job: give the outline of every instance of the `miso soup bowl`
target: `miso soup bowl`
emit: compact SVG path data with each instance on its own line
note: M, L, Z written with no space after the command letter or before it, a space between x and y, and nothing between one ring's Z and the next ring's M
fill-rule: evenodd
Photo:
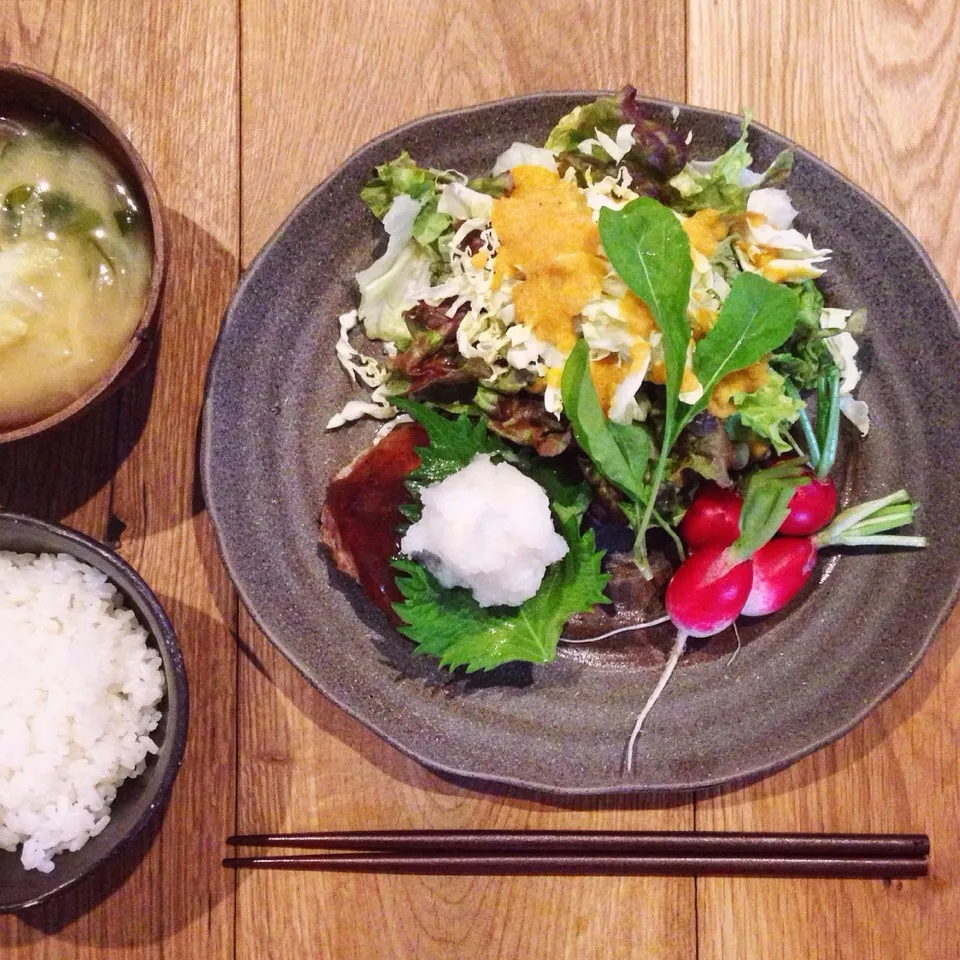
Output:
M40 72L14 63L0 63L0 116L5 108L41 114L60 121L66 126L88 138L113 161L132 190L140 208L144 212L152 242L153 253L150 286L140 319L123 352L95 384L65 407L40 420L10 429L0 429L0 443L18 440L38 433L77 417L129 380L148 360L158 333L161 313L160 308L166 269L166 240L162 206L153 178L137 151L115 123L91 100L62 82Z

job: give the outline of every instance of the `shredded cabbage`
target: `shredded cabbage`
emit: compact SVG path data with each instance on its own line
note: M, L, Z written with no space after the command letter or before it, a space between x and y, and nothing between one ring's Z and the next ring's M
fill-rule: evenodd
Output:
M519 142L515 142L499 156L495 162L492 173L495 176L508 171L517 166L526 165L540 166L555 172L557 171L556 159L552 151L545 148Z

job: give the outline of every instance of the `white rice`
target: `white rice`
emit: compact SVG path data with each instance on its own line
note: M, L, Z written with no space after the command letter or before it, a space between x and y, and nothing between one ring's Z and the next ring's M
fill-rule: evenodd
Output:
M147 635L106 575L68 555L0 553L0 849L14 851L22 843L21 861L26 869L53 870L52 856L64 850L76 851L105 828L119 784L143 772L147 755L158 751L150 735L161 718L156 707L163 695L164 679L160 653L146 643Z

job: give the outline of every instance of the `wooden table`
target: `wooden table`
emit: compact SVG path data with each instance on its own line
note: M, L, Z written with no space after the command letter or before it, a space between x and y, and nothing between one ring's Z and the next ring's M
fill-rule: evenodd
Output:
M960 25L955 0L686 0L473 0L3 0L0 4L0 56L51 72L95 99L125 128L155 174L169 213L172 254L157 367L77 425L0 450L0 503L113 540L156 590L176 625L188 666L192 696L191 741L168 813L154 842L58 901L19 917L0 917L0 956L50 958L505 958L902 958L960 956L960 702L960 619L954 615L912 679L842 741L747 789L698 797L546 801L527 795L457 789L399 754L319 696L253 628L220 564L198 483L195 455L203 376L223 310L240 272L298 199L360 144L385 129L431 111L539 89L610 88L632 80L642 93L732 110L748 104L757 119L799 141L867 188L907 223L932 255L955 295L960 291L960 149ZM915 882L619 878L436 878L228 872L219 867L226 836L235 831L320 827L437 827L926 831L934 846L931 876Z

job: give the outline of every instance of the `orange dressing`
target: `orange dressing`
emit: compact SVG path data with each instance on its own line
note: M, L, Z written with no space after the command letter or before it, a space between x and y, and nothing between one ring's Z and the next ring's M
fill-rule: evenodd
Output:
M539 339L552 344L566 354L573 348L576 338L573 321L590 299L599 294L607 266L599 254L599 232L584 198L577 185L563 180L554 172L537 166L519 165L511 170L514 186L511 194L493 201L492 224L500 243L494 266L493 287L498 287L506 276L519 280L511 292L517 321L529 327Z
M661 360L651 363L647 378L651 382L659 384L664 384L666 374L664 362ZM688 366L684 370L679 392L686 393L696 390L700 384L693 372Z
M713 415L722 419L734 413L736 409L730 398L738 392L752 393L764 386L769 380L769 367L765 358L745 368L727 374L715 386L711 394L707 409Z
M628 364L615 354L590 362L591 377L604 413L608 414L616 389L627 376L646 367L650 353L649 337L657 328L653 317L644 301L628 290L618 301L619 313L632 337Z
M693 310L688 310L687 315L691 326L691 330L694 340L702 339L712 328L717 319L717 311L711 309L703 306L698 306Z
M715 251L718 243L727 236L727 226L718 210L711 208L704 208L681 222L682 227L687 235L691 246L700 253L709 258Z
M621 363L617 354L612 354L597 360L591 360L589 366L591 378L604 414L608 414L616 389L626 373L626 367Z

